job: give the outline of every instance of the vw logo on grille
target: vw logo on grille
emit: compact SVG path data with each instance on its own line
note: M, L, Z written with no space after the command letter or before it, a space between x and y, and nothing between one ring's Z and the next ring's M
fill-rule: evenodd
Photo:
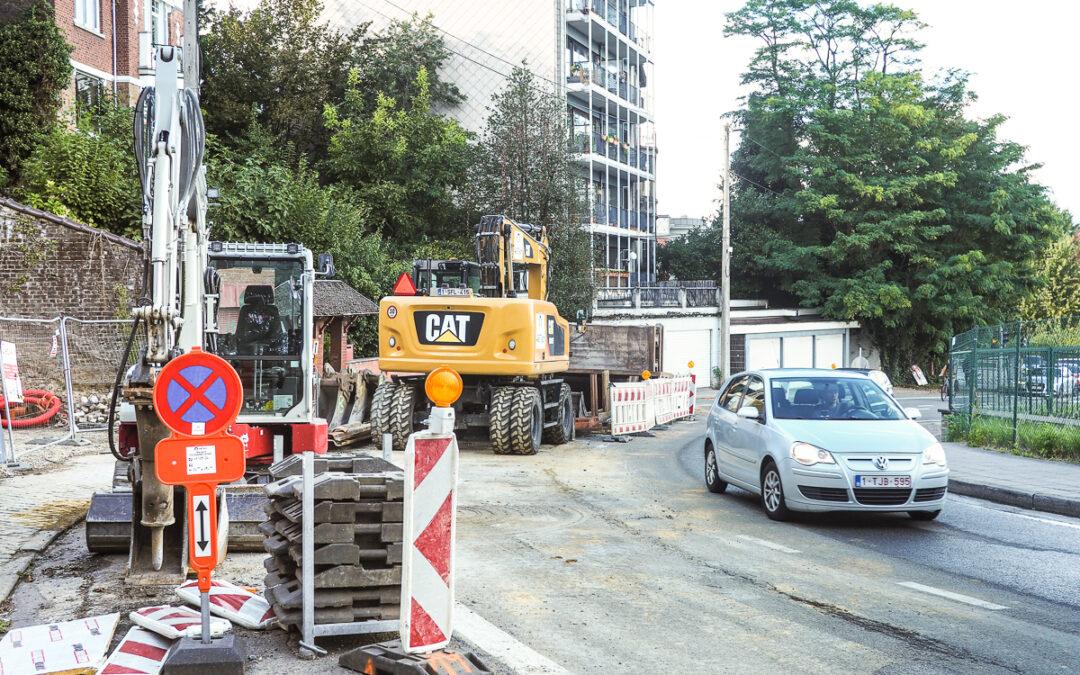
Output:
M877 456L873 461L875 467L879 470L884 471L888 469L889 461L887 457L881 456Z

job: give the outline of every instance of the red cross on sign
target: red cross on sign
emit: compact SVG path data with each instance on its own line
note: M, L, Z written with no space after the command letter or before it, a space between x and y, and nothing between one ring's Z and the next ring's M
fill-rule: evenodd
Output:
M174 358L162 368L154 386L153 395L155 409L162 422L173 431L171 436L158 442L155 448L155 472L162 484L186 486L191 567L197 571L200 591L209 592L212 573L218 558L216 495L217 485L241 479L246 469L243 443L238 437L225 433L224 429L234 422L242 404L242 387L238 374L226 360L195 347L188 353Z

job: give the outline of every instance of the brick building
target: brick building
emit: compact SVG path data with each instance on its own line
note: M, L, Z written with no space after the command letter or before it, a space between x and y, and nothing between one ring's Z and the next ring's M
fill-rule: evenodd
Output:
M140 33L145 34L146 52L150 45L165 44L180 45L183 28L181 0L51 0L55 9L56 20L73 50L70 58L74 70L71 85L64 99L80 105L91 104L104 93L111 93L123 101L133 102L140 89ZM148 53L141 60L147 61Z

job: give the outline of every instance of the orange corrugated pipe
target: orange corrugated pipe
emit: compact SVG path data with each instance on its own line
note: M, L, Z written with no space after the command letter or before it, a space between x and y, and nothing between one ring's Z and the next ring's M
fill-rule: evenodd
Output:
M30 405L36 406L43 411L32 417L22 417L11 420L11 427L17 429L38 426L46 423L55 416L62 406L61 399L49 391L37 389L29 389L24 391L24 404L19 404L21 409L25 410L25 406ZM7 428L9 420L0 417L0 427ZM0 413L4 412L4 399L0 395ZM19 409L12 408L12 413Z

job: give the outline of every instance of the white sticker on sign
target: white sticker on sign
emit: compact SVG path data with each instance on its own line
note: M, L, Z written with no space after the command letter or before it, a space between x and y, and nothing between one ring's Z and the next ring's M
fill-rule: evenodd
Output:
M544 315L539 313L535 315L534 344L537 349L542 349L546 342L546 325Z
M200 436L205 434L205 422L191 422L191 435Z
M206 446L187 446L186 451L186 466L188 475L212 474L216 473L216 455L215 446L208 445Z

